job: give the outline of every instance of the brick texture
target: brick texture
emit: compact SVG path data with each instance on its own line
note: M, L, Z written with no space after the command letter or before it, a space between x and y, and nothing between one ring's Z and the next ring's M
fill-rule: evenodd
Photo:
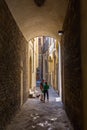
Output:
M23 102L27 99L28 95L27 80L27 42L19 29L10 12L4 0L0 0L0 130L4 130L4 128L20 107L21 102L21 93L20 95L21 87L21 71L23 71L23 91L24 89L23 96ZM21 67L21 63L22 61L23 65Z
M63 91L65 106L67 112L69 117L71 120L74 126L75 130L82 130L82 126L81 121L82 123L82 117L81 112L82 114L82 108L81 89L81 67L80 45L80 15L79 10L80 12L80 7L79 0L69 0L69 3L66 16L65 19L63 27L64 32L64 36L62 38L62 56L63 62L62 60L63 68Z

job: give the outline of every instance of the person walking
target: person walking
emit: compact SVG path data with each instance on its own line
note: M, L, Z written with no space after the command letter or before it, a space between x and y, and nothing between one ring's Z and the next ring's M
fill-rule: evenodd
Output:
M49 85L47 83L46 81L43 87L44 89L44 103L45 101L46 95L47 97L47 101L49 101L49 91L48 93Z

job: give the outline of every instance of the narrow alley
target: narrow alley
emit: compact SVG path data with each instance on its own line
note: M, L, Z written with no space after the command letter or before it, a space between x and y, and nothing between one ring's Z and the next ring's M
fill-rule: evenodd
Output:
M31 129L40 130L87 130L87 0L0 0L0 130L33 130ZM40 83L40 90L42 85L44 96L46 93L49 100L48 91L50 85L54 88L50 88L50 98L49 102L45 101L45 95L44 98L44 102L41 102L36 94L40 93L39 87L36 85Z
M62 104L59 100L60 100L60 96L59 98L58 95L53 89L53 88L50 87L49 91L50 97L49 102L46 102L44 103L39 100L39 98L29 98L23 106L19 112L16 116L11 122L11 123L7 128L6 130L34 130L32 129L37 130L73 130L73 129L70 122L69 121ZM39 92L39 88L37 88L38 93Z

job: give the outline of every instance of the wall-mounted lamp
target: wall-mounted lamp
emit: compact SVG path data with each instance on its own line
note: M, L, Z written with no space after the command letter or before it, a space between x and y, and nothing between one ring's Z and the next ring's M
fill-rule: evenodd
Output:
M58 31L58 35L60 35L60 36L64 34L64 31L60 30Z
M34 0L35 4L39 7L43 6L45 1L47 0Z

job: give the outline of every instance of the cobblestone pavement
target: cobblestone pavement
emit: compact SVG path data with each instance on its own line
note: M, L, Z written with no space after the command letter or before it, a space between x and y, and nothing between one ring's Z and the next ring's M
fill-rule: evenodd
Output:
M57 100L59 100L57 93L51 88L49 89L50 99L48 103L47 101L44 103L39 100L39 98L34 98L28 99L21 109L20 111L11 122L11 124L9 124L6 130L73 130L73 129L63 108L63 106L61 102Z

